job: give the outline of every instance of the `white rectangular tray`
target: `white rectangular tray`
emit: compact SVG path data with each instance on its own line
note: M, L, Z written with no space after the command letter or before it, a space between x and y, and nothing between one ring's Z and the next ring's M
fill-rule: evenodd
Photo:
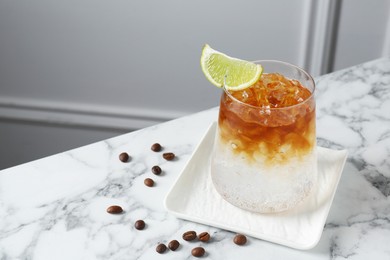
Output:
M167 210L180 218L244 234L253 237L298 249L310 249L318 243L338 185L347 156L347 150L339 151L318 147L318 187L313 194L295 209L280 213L270 214L262 214L254 213L237 208L224 200L215 190L212 183L209 170L210 160L217 123L213 123L196 149L189 161L165 198L165 206Z

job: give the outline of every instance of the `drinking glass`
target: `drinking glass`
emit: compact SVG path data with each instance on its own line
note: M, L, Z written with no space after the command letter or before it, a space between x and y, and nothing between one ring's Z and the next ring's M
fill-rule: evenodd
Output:
M291 80L294 84L298 81L310 91L308 98L295 104L285 107L272 107L262 104L253 105L253 94L245 90L240 92L241 98L237 98L233 91L224 88L221 96L218 122L211 162L211 175L214 186L219 194L228 202L242 209L262 213L281 212L292 208L299 204L312 192L317 180L316 126L315 105L315 83L311 76L301 68L281 61L263 60L254 62L263 65L265 75L273 73L278 73ZM295 93L284 93L285 97L276 94L275 98L291 98Z

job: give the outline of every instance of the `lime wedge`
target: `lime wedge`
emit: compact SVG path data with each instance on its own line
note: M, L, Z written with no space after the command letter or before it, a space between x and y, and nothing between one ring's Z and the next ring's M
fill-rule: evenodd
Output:
M207 44L203 48L200 62L202 70L208 80L217 87L222 87L224 84L226 89L231 90L241 90L247 88L257 82L261 75L263 70L262 65L227 56L227 55L213 49Z

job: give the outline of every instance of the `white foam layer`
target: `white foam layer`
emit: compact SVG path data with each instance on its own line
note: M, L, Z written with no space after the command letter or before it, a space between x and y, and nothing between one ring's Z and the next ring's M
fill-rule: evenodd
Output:
M231 149L227 149L222 143L216 145L211 165L211 176L215 187L219 194L226 200L232 204L243 209L261 213L278 212L292 208L307 197L310 193L317 180L317 157L315 152L309 154L298 159L292 158L288 164L267 166L260 162L263 158L259 158L259 163L254 163L248 164L245 158L232 153Z

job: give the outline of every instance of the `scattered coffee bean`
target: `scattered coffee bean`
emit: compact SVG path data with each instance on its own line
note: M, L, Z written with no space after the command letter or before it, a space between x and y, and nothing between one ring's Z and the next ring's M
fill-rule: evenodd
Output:
M196 247L192 249L191 254L195 257L202 257L205 253L205 249L202 247Z
M159 143L155 143L151 146L151 150L155 152L157 152L161 151L162 148L160 144Z
M117 205L111 205L113 206L109 206L106 211L111 214L119 214L123 212L123 211L122 207L121 207Z
M120 154L119 157L120 161L124 162L128 162L128 161L130 157L126 152L124 152Z
M208 242L210 239L210 234L207 232L203 232L198 235L198 239L203 242Z
M149 187L153 187L154 185L154 180L150 178L146 178L144 181L144 184Z
M162 171L162 170L159 166L155 165L156 166L153 166L151 170L152 170L152 173L156 175L160 175Z
M239 245L243 245L246 244L247 240L246 236L241 234L237 234L234 238L233 240L235 244Z
M164 253L167 249L166 245L161 243L162 244L158 244L156 248L156 252L158 252L160 254Z
M195 231L188 231L184 233L183 232L182 238L187 241L192 241L192 240L196 239L197 235Z
M175 251L180 245L180 244L177 240L173 240L169 242L168 247L170 250Z
M168 160L169 161L173 160L175 158L175 154L171 152L167 152L169 153L163 153L163 155L162 155L164 159Z
M142 220L137 220L134 225L137 230L143 230L145 227L145 222Z

